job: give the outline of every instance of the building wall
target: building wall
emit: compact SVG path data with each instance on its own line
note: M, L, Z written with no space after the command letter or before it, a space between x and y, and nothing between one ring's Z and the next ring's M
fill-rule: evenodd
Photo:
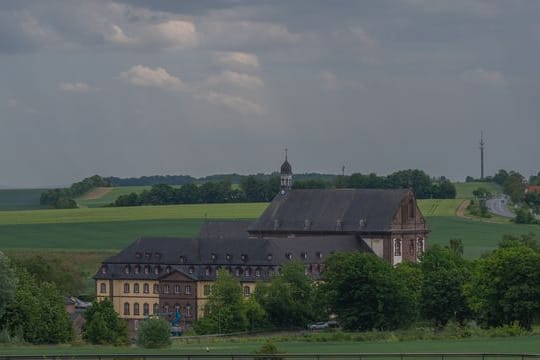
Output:
M147 316L144 315L144 305L145 303L149 305L149 315L153 315L154 304L159 304L159 294L154 292L154 285L158 284L158 282L153 280L143 280L113 280L113 290L114 296L111 298L115 309L121 318L130 319L143 319ZM129 315L125 315L124 306L125 303L129 304ZM144 283L149 285L149 292L144 294L143 290ZM139 314L136 316L134 309L136 303L139 307ZM134 292L135 283L139 285L139 293ZM129 292L124 292L124 286L129 284Z

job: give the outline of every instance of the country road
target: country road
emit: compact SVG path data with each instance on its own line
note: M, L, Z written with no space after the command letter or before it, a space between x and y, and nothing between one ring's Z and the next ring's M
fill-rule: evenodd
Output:
M501 195L497 197L490 199L486 201L486 205L491 213L504 217L509 218L514 218L515 214L507 208L508 200L505 195Z

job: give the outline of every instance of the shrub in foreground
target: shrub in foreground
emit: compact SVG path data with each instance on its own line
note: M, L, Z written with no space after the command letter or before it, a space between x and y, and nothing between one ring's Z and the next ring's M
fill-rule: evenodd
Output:
M170 323L163 319L152 318L144 321L140 327L138 334L137 343L139 346L147 348L159 348L166 347L171 345L171 328Z

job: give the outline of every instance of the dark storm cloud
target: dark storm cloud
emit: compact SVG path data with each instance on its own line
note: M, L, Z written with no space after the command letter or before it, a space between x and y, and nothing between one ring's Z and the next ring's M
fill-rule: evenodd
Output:
M540 132L537 65L540 60L539 2L533 1L433 0L320 1L306 0L284 1L210 0L196 1L46 1L0 1L0 160L4 169L0 184L18 186L65 184L92 174L128 176L174 173L201 175L222 172L253 173L278 169L284 146L288 146L295 171L339 171L344 164L348 171L387 173L402 168L421 168L432 174L459 178L478 174L478 136L482 129L487 139L486 168L489 173L501 168L516 169L528 174L537 167L536 135Z

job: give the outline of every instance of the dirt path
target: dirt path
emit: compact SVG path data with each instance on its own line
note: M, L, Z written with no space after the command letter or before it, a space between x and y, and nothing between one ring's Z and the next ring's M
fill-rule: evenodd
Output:
M459 206L456 211L456 214L458 217L471 219L465 215L465 212L470 203L470 200L464 200Z
M113 189L112 187L98 187L88 192L79 198L82 200L94 200L98 199L102 197Z

